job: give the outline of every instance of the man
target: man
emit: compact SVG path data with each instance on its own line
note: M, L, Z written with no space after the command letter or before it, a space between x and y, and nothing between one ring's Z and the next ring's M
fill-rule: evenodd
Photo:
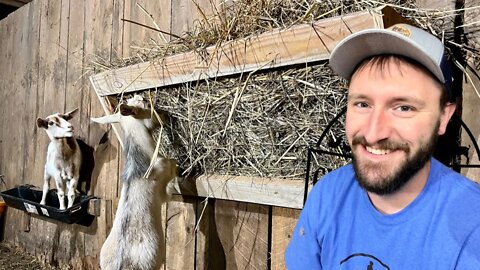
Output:
M340 42L331 54L330 65L335 72L349 81L346 121L346 135L353 152L353 163L345 166L324 176L312 189L297 224L286 252L287 269L392 269L396 270L429 269L480 269L480 190L476 183L449 169L433 158L432 154L438 136L443 134L450 119L455 110L455 104L449 102L451 79L443 45L437 38L418 28L403 23L387 29L371 29L352 34Z

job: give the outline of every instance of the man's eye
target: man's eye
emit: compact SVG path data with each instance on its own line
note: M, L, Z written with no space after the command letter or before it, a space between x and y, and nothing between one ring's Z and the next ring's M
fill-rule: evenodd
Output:
M406 112L414 111L414 108L410 106L402 105L404 106L399 106L398 109L399 111Z
M357 107L362 108L368 108L368 104L365 102L358 102L354 105Z

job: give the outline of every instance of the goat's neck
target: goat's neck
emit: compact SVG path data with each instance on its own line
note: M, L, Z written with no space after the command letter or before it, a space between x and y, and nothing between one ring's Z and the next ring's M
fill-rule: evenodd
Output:
M152 135L151 131L145 127L142 123L137 120L133 120L126 124L122 125L125 135L125 139L130 141L131 143L139 146L147 156L153 156L155 148L155 142Z
M67 137L57 138L51 137L51 143L55 146L54 149L55 149L57 153L64 155L70 155L76 151L77 149L75 138L71 137Z

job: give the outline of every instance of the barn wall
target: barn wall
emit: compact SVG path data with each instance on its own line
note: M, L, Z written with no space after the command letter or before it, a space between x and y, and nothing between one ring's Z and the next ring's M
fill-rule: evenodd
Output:
M79 114L72 121L76 129L76 134L94 149L95 165L90 182L78 186L101 199L100 214L91 226L71 225L32 215L9 207L6 216L4 241L15 244L46 262L72 269L98 269L98 253L110 229L118 202L119 188L119 173L121 169L121 148L113 133L101 126L90 123L89 118L105 114L88 80L94 69L102 67L90 64L135 55L135 48L153 39L159 43L170 40L170 37L121 21L125 18L155 27L154 22L161 29L178 35L191 28L195 20L201 16L196 5L190 0L139 1L129 0L35 0L21 8L0 22L0 108L1 112L0 147L0 174L4 176L6 185L0 188L6 190L21 184L30 184L40 187L43 182L43 169L48 141L47 133L35 127L35 118L79 107ZM175 196L165 212L168 222L166 230L167 246L167 260L166 269L226 269L246 268L263 269L283 269L283 253L298 214L296 210L242 203ZM212 4L219 4L219 0L198 0L198 4L206 14L212 13ZM102 141L103 136L108 136L108 140ZM139 3L147 12L139 8Z
M72 120L76 128L76 133L88 144L92 146L98 143L105 130L90 125L89 117L103 113L90 87L86 76L81 76L88 72L87 65L88 55L93 54L109 58L112 50L117 44L112 42L113 26L120 23L112 19L120 14L114 15L114 1L84 1L61 1L32 1L0 22L2 46L1 53L1 105L3 111L2 126L1 138L1 160L0 170L4 177L7 189L20 184L30 184L41 187L43 180L43 168L48 140L45 131L35 128L35 119L56 112L62 112L78 107L80 115ZM105 216L99 217L91 227L68 225L53 221L30 216L14 209L8 209L5 230L5 241L12 242L22 247L28 252L36 255L48 262L63 264L69 261L78 269L91 269L97 264L98 248L103 241L98 236L105 237ZM89 190L97 196L104 198L115 198L118 179L118 146L116 140L110 140L102 155L107 156L105 164L98 165Z

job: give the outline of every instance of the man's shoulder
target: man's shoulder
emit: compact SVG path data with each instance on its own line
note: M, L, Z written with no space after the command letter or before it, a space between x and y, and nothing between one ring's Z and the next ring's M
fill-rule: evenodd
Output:
M325 199L333 195L332 199L341 197L341 194L349 192L357 184L355 180L355 173L352 164L348 164L328 173L319 179L313 188L310 194L317 194L313 196L318 196Z
M436 171L434 177L440 179L440 182L443 187L442 190L445 192L452 194L458 193L468 197L472 197L480 202L480 185L474 181L457 172L454 171L434 159L432 163Z
M442 212L452 219L464 224L468 220L476 226L480 225L480 216L476 214L480 208L480 185L473 181L441 164L435 164L434 160L434 166L436 166L436 175L439 186L438 190L440 198L442 198L441 205L442 203Z

